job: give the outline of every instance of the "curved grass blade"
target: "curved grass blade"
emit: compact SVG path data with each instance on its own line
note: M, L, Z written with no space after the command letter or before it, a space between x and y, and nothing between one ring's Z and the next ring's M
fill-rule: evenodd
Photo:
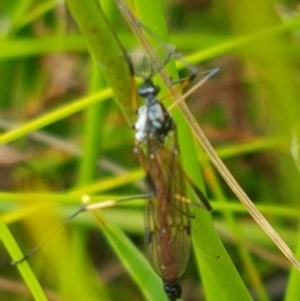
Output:
M149 263L146 259L144 255L142 255L123 232L117 227L111 224L104 220L102 216L98 213L93 212L96 216L99 225L104 235L116 254L119 258L131 276L140 288L143 294L148 301L168 301L168 300L162 288L161 281L152 269Z
M109 85L113 91L117 101L125 116L130 123L134 115L132 106L133 98L132 89L133 83L131 75L132 73L132 68L124 49L113 29L102 10L101 5L98 1L86 1L83 10L82 1L74 0L67 0L66 2L73 16L86 39L92 56L102 71Z
M192 221L192 239L194 250L205 288L211 288L206 290L207 296L207 300L239 300L248 301L253 300L231 260L218 235L214 229L212 220L205 210L195 210L196 216ZM219 297L217 299L213 298L210 299L209 296L217 296Z
M22 276L33 296L36 301L49 301L38 281L27 262L23 262L22 264L18 265L18 269ZM22 253L13 237L5 223L4 223L0 217L0 234L2 241L9 253L13 260L16 260L23 257Z

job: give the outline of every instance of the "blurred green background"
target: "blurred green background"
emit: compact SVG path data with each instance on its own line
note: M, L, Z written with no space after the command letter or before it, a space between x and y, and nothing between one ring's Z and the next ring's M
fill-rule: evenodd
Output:
M111 93L107 70L116 63L109 60L110 50L105 42L94 41L108 59L106 65L99 64L98 58L88 42L92 37L78 28L79 20L75 21L67 6L77 5L85 13L90 5L100 5L111 27L128 53L144 53L140 43L130 29L114 1L73 1L3 0L0 4L0 194L1 226L0 300L166 300L160 280L151 269L144 254L143 233L143 200L103 210L97 218L89 213L84 213L65 225L64 230L52 235L58 225L81 205L83 195L90 195L90 201L115 199L144 192L143 172L133 151L134 133L131 126L134 122L136 105L126 98L133 89L128 71L113 72L113 76L120 85ZM299 189L299 125L300 107L299 96L300 28L299 5L296 1L165 0L161 1L135 1L143 3L154 25L165 18L171 41L188 61L202 71L217 67L221 69L218 75L208 81L187 100L188 106L218 153L242 187L275 229L296 253L298 249ZM299 275L252 219L208 161L196 142L198 161L194 168L202 171L207 193L214 209L212 214L215 227L245 285L255 300L299 300ZM214 297L213 288L207 285L203 288L199 269L192 255L191 263L182 279L183 300L241 300L233 289L231 297ZM46 244L33 255L20 273L9 261L21 258L18 247L25 253L46 240ZM184 145L179 146L186 161L190 154ZM126 64L125 56L120 53L116 60ZM185 134L181 132L180 143L185 145ZM142 22L148 23L145 15L138 16ZM180 77L185 77L186 71L183 67L180 71ZM163 14L155 9L155 5L162 6ZM134 11L135 4L128 1L129 7ZM94 20L83 20L93 26Z

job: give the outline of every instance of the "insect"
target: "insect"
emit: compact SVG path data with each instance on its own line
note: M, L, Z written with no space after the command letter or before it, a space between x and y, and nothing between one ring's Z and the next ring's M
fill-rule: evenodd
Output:
M165 291L170 300L174 301L181 297L182 291L179 280L186 268L189 259L191 246L190 235L190 220L191 214L189 208L190 202L187 196L187 185L191 187L206 209L211 210L209 202L202 193L185 173L179 162L179 152L177 142L176 124L164 105L158 99L159 87L152 82L153 72L144 78L144 82L137 91L139 96L144 99L145 104L139 108L137 121L134 126L136 143L135 150L146 173L146 182L150 193L137 196L131 196L117 200L85 205L68 217L65 222L56 229L40 244L20 260L14 261L15 265L27 259L41 247L53 234L81 212L109 207L124 201L143 198L147 200L145 219L145 238L149 260L154 269L162 279Z
M174 301L181 297L182 291L179 280L186 268L189 259L191 246L190 235L191 228L189 219L191 216L189 209L189 203L187 197L187 183L191 186L198 197L202 201L204 208L211 210L211 206L206 198L202 193L185 173L181 167L179 161L179 151L177 141L177 136L176 125L173 119L165 107L158 99L159 87L154 84L150 75L146 78L138 90L138 95L144 99L145 104L138 109L138 118L134 126L135 132L136 146L135 150L138 154L141 164L145 170L146 174L146 181L148 188L154 194L150 198L146 206L145 229L145 239L148 251L149 260L154 269L163 281L164 289L170 301Z
M140 162L146 173L146 181L150 192L147 196L149 199L146 207L145 230L145 238L150 261L154 269L163 281L165 291L170 300L174 301L181 297L182 291L179 280L186 268L189 259L191 246L190 237L190 219L189 202L187 192L187 185L190 185L206 209L210 210L211 206L205 197L185 173L179 162L179 152L177 142L177 134L175 122L162 103L158 99L159 87L152 82L153 71L151 74L145 77L143 83L138 90L138 95L144 99L145 103L138 111L138 118L134 126L136 143L135 149L139 156ZM101 206L84 206L67 219L67 221L84 211L93 210ZM175 53L173 51L162 65L162 68ZM15 263L19 263L29 258L26 256ZM38 249L40 245L29 254L29 256Z

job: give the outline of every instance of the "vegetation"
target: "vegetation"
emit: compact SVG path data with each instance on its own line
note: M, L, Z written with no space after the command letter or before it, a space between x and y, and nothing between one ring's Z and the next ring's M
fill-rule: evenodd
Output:
M82 213L70 221L65 220L86 202L95 202L119 199L144 192L143 180L144 174L134 153L134 134L131 127L136 118L135 111L139 104L134 96L135 89L126 53L140 50L145 53L137 33L132 32L116 1L85 1L67 0L65 5L54 0L37 1L1 1L0 94L0 145L0 207L1 213L0 232L3 243L1 249L0 299L6 300L166 300L161 281L148 263L143 242L143 215L145 200L135 200L97 211ZM186 103L216 151L242 188L280 236L299 257L298 229L299 161L299 85L298 81L300 20L295 1L276 2L269 0L258 1L242 0L237 2L213 1L140 1L126 2L146 27L160 38L156 39L146 30L142 30L150 39L154 52L160 56L167 46L159 40L174 44L188 62L199 68L199 80L203 71L219 66L221 71L193 93ZM235 196L227 185L208 159L209 155L200 147L197 133L193 135L194 125L183 112L181 105L171 110L178 128L181 157L184 168L200 187L204 187L214 209L212 214L191 205L194 215L192 236L194 251L188 270L182 278L183 300L299 300L299 273L279 250L283 243L274 244ZM183 78L187 71L183 63L172 60L166 67L167 76ZM10 265L11 260L18 260L27 252L40 245L32 257L16 266ZM157 77L162 89L161 96L167 95L168 87ZM174 99L170 97L165 102L170 105Z

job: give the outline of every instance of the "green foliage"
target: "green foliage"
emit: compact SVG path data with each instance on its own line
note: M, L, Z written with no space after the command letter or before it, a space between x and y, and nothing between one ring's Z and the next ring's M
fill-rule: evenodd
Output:
M122 198L143 192L143 172L133 151L134 135L130 126L134 122L137 105L133 96L135 91L125 53L140 46L114 1L89 1L67 0L67 8L56 1L20 1L5 1L0 4L0 102L1 114L0 159L1 179L0 208L1 212L0 235L3 241L0 289L0 300L166 300L161 281L149 265L143 252L143 209L145 200L101 210L101 215L83 213L68 223L58 233L54 230L88 198L90 202ZM127 5L135 10L140 20L165 42L171 41L190 63L202 70L220 66L221 74L210 80L187 100L188 105L219 154L240 184L272 225L299 257L298 221L300 214L298 207L299 189L299 141L298 119L300 115L298 72L299 60L299 13L290 1L281 2L280 6L269 0L258 1L255 5L249 0L236 1L166 2L141 0ZM177 107L173 113L179 132L179 142L184 168L201 188L200 167L204 175L205 186L214 210L211 217L196 207L192 235L195 257L182 280L185 300L251 300L249 290L256 300L275 300L275 292L267 286L278 277L286 287L277 299L299 300L299 272L291 267L285 258L239 203L217 173L191 134L190 125ZM28 261L12 267L9 263L39 244L44 244ZM167 65L168 74L176 79L175 61ZM177 62L180 73L185 71L182 62ZM200 289L204 290L202 299Z

